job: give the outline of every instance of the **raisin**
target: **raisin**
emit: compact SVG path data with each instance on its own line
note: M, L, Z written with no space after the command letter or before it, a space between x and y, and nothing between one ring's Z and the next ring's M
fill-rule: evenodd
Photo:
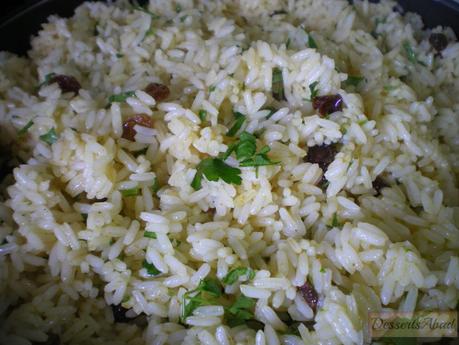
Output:
M169 88L165 85L158 83L152 83L148 84L144 91L154 98L156 100L155 101L159 102L163 101L169 97L170 93L170 92Z
M378 176L373 182L373 188L374 188L376 192L376 196L378 196L382 193L379 192L384 188L389 187L389 186L382 178Z
M113 313L114 321L118 323L126 323L130 321L131 319L126 316L128 309L125 308L120 305L111 305L112 313Z
M74 94L78 94L79 90L81 89L81 85L80 84L76 79L76 78L72 76L60 75L55 75L49 80L49 84L56 83L57 83L59 87L62 91L64 93L73 92Z
M439 52L443 50L447 47L448 43L447 37L444 34L440 33L432 33L429 38L429 41L431 45L435 50Z
M314 288L310 283L306 282L305 284L298 288L302 296L306 302L314 312L316 311L319 298L317 292Z
M58 335L54 334L50 333L52 334L49 334L47 340L43 342L32 342L32 345L60 345L61 343L60 338Z
M323 116L333 113L337 111L341 111L343 107L343 98L338 94L336 95L332 95L318 96L314 97L312 101L312 105L314 109L319 111L319 113Z
M123 125L123 129L122 138L132 141L134 141L134 138L136 134L136 130L134 128L135 125L139 125L145 127L152 128L153 124L151 119L152 118L147 115L141 114L140 115L136 115L126 120Z
M318 164L321 169L325 172L330 164L334 159L337 152L336 144L331 144L329 145L321 145L310 147L305 158L306 162L314 163Z

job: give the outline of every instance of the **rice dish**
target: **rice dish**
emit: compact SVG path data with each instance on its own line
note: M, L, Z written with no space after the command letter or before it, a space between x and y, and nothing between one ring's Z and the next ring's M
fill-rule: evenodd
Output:
M371 341L367 325L369 311L455 310L459 297L459 100L459 44L450 28L425 29L418 14L401 14L395 2L342 1L338 0L169 1L152 0L147 4L88 2L77 8L72 18L51 17L32 41L27 58L0 52L0 113L2 180L0 210L0 344L226 344L363 344Z

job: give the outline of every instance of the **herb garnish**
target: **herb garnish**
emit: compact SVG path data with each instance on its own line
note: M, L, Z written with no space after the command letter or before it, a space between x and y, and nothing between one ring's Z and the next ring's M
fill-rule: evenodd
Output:
M417 55L414 50L409 41L405 40L402 45L404 49L407 59L413 64L419 63L420 64L424 66L426 66L426 64L422 61L417 58Z
M316 97L317 97L318 93L318 91L317 87L319 82L317 80L309 85L310 95L310 100L311 100Z
M308 37L308 45L310 48L317 49L318 47L318 46L312 35L309 32Z
M193 311L197 308L204 305L211 305L215 303L217 298L222 296L222 288L220 283L217 279L211 278L204 278L199 284L197 288L184 294L183 298L183 302L182 321L184 321L188 316L192 315Z
M353 76L349 75L347 79L344 82L346 85L353 86L357 87L364 79L364 77L360 76Z
M240 162L240 167L248 167L252 166L256 167L270 165L275 165L281 163L277 161L276 162L272 161L267 155L270 150L271 149L267 146L262 147L258 153L256 153L256 138L254 135L244 131L242 132L238 141L230 145L227 150L222 156L224 160L230 156L232 152L235 152L237 158Z
M56 132L55 133L55 128L53 127L46 133L40 136L39 138L43 141L50 145L54 144L58 139L58 136Z
M233 304L232 306L226 309L227 312L225 316L227 322L230 327L234 327L243 324L248 320L253 319L254 315L251 309L255 306L256 302L254 299L247 297L243 295L240 295Z
M126 98L132 97L135 95L135 91L126 91L128 92L124 92L117 94L111 95L108 100L110 104L116 102L124 102L128 99Z
M143 12L151 16L152 19L159 19L160 17L160 16L150 11L143 7L137 5L132 7L134 8L132 9Z
M236 135L236 134L242 126L246 119L246 116L239 112L234 112L235 121L234 122L232 127L227 131L226 135L231 137Z
M273 98L279 101L284 101L286 100L284 90L283 77L281 68L275 67L272 72L272 92Z
M207 111L203 109L200 109L198 113L199 119L200 117L201 122L204 122L206 119L207 115Z
M21 136L27 133L31 126L32 127L34 123L32 120L28 120L30 121L16 133L20 136Z
M246 267L240 267L232 270L223 278L222 282L225 284L230 285L235 283L241 276L245 276L246 280L250 280L254 278L255 277L255 273L253 269Z
M234 168L226 164L222 159L218 158L206 158L198 164L196 173L191 184L191 185L195 190L199 190L201 187L201 183L203 175L210 181L217 181L220 179L227 183L232 183L237 185L241 184L242 180L240 176L241 170L237 168Z
M126 189L120 190L120 191L123 197L129 197L136 196L140 194L140 189L139 187L135 187L130 189Z
M157 239L157 236L155 232L147 231L144 232L144 237L153 239Z
M146 269L146 270L149 275L156 276L162 273L161 272L156 268L154 264L150 263L146 260L144 260L142 266L142 267Z
M48 73L45 77L44 81L40 83L37 87L37 89L40 89L42 86L47 85L51 82L50 81L57 75L55 73L51 72L52 73Z
M152 193L157 193L157 192L160 188L160 186L157 178L155 177L152 185L151 188Z

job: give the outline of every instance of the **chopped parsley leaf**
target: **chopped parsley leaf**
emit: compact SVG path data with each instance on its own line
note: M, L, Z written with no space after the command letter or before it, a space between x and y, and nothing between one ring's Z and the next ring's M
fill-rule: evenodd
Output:
M217 86L212 85L211 86L210 85L208 89L209 93L210 93L214 91L215 91L216 87Z
M183 299L182 321L192 314L195 309L201 306L215 304L216 302L215 298L222 297L222 289L221 285L217 279L211 278L204 278L199 284L197 288L184 294Z
M154 181L151 187L151 191L154 193L157 193L160 188L160 186L157 178L155 176Z
M277 111L275 108L272 107L268 107L262 110L269 110L269 114L264 118L267 119L271 118L273 114Z
M27 133L29 129L33 126L34 123L31 119L26 125L19 130L18 130L17 134L20 136L21 136Z
M144 260L142 266L142 267L146 269L146 270L149 275L156 276L162 273L161 272L156 268L154 264L147 262L149 261Z
M55 133L55 128L53 127L46 133L40 136L39 138L43 141L50 145L54 144L58 139L58 136L56 132Z
M223 162L223 160L219 158L206 158L198 164L196 173L191 184L191 185L195 190L199 190L201 187L202 176L204 175L209 181L217 181L221 178L224 182L240 185L242 181L241 176L240 178L241 171L240 169L232 167Z
M319 82L317 80L309 85L310 95L310 99L311 101L316 97L318 96L318 91L317 87Z
M291 41L289 37L286 42L286 49L290 49L289 48L291 44Z
M320 273L325 273L326 271L324 270L326 269L322 267L320 270Z
M364 82L364 77L360 76L351 76L349 75L347 79L346 79L344 83L347 85L351 86L355 86L356 88L363 80Z
M121 193L123 197L129 197L136 196L140 194L140 188L138 187L134 187L136 188L126 189L120 190Z
M262 147L259 152L256 152L256 138L254 135L244 131L242 132L238 141L229 145L227 150L222 156L223 161L230 156L232 152L235 152L237 158L240 162L240 167L255 167L280 164L277 160L276 162L272 161L267 155L270 150L271 149L267 146Z
M152 19L159 19L160 17L160 16L150 11L143 7L137 5L132 7L134 8L132 9L143 12L151 16Z
M222 282L225 284L229 285L233 284L237 281L238 281L239 277L245 276L246 280L250 280L254 278L255 274L255 273L251 268L245 267L240 267L230 271L223 279Z
M48 73L45 77L44 81L40 83L37 87L38 89L45 85L48 85L52 79L56 76L56 74L52 72L53 73Z
M124 57L124 54L118 53L116 55L117 58L120 58Z
M179 19L182 24L185 20L186 20L187 16L185 15L179 18Z
M230 307L226 309L227 312L225 316L227 322L230 327L233 327L244 324L247 320L253 319L254 315L252 310L256 303L254 299L247 297L241 294L236 300Z
M234 112L235 121L234 122L232 127L227 131L226 135L231 137L237 135L235 134L239 131L246 119L246 116L239 112Z
M417 60L416 55L411 45L408 41L404 41L403 44L403 46L406 56L411 63L416 64L417 62Z
M310 48L317 49L318 47L317 43L316 42L310 33L308 35L308 45Z
M201 121L202 122L206 121L207 113L207 111L203 109L200 109L198 113L198 115Z
M147 231L144 232L144 237L153 239L157 239L157 236L155 232Z
M182 8L180 4L177 4L175 10L178 14L179 13L182 11Z
M110 104L116 102L124 102L128 99L126 98L132 97L135 95L135 91L126 91L128 92L124 92L117 94L111 95L108 100Z
M273 98L279 101L284 101L286 100L284 90L283 77L281 68L275 67L272 72L272 92Z

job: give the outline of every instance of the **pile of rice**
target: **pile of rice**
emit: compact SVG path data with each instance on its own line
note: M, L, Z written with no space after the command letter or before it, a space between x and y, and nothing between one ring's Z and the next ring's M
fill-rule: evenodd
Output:
M459 44L450 28L424 29L419 15L397 12L396 3L334 0L174 1L153 0L143 9L125 1L84 3L69 20L52 16L33 40L27 58L0 52L0 118L3 168L11 171L2 181L0 211L0 344L267 344L360 344L370 341L367 325L369 311L453 310L459 298L459 56ZM242 131L257 134L257 147L270 146L269 158L280 163L261 167L241 167L241 185L202 178L202 189L195 190L191 185L200 161L223 153ZM207 279L220 282L224 290L218 301L207 300L183 318L187 295ZM319 96L340 94L344 108L322 117L311 104L311 84L315 83ZM326 171L305 159L311 147L336 143L339 150ZM245 323L228 326L228 306L243 295L253 301ZM50 72L75 77L82 86L77 94L63 92L57 83L42 83ZM135 142L122 138L124 122L138 113L151 117L152 128L136 126ZM171 90L168 99L158 102L143 90L151 82L164 84ZM272 78L275 67L281 70L285 101L273 99ZM432 33L442 33L448 40L448 46L438 53L428 41ZM246 119L235 138L226 135L234 121L233 110L243 114ZM237 268L249 269L230 285L223 282L228 273ZM317 309L302 294L305 285L311 286L318 297ZM112 306L125 311L133 321L115 322ZM132 90L125 101L108 103L109 96ZM43 139L54 127L55 139L50 143ZM376 178L385 180L386 188L374 188ZM225 161L230 166L239 166L234 154ZM149 274L144 263L154 266L159 274ZM125 190L137 191L128 197Z

